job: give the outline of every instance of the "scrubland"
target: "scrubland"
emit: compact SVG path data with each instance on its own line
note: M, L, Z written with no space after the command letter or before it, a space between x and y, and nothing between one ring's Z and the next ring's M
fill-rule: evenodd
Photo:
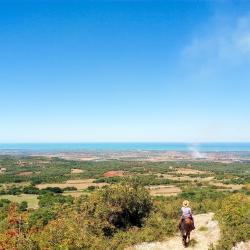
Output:
M198 162L173 161L169 162L129 161L116 160L104 161L76 161L57 158L0 156L0 166L6 169L0 176L0 249L124 249L143 242L163 241L174 236L178 231L177 226L180 215L180 209L183 199L189 199L194 214L214 213L214 219L218 221L221 233L219 241L210 248L217 249L230 249L239 242L250 240L250 220L250 163L239 162L233 163Z

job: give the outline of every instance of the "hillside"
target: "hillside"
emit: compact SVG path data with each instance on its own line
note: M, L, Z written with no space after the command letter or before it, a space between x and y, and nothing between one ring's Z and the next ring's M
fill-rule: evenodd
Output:
M213 220L213 213L208 213L206 214L199 214L194 217L196 224L196 228L191 234L191 241L190 245L187 249L198 250L208 250L212 243L214 245L219 240L220 236L220 230L217 221ZM186 249L182 244L181 237L179 233L175 236L165 241L149 243L145 243L137 245L134 247L126 250L163 250L167 249L176 250Z

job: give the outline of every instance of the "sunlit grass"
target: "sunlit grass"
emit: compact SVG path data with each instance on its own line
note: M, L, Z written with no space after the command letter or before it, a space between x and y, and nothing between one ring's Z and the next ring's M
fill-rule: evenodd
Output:
M23 201L27 201L29 209L30 208L38 208L38 202L37 195L29 194L22 194L20 195L2 195L1 194L0 199L7 199L13 202L20 203Z

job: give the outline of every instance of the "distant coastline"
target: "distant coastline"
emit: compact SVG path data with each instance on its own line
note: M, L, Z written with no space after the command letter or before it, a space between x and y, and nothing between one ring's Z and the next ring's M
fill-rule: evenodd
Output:
M99 152L112 151L166 151L191 152L246 152L250 151L250 143L197 143L194 144L190 143L173 143L145 142L131 143L127 142L125 143L0 143L0 152L8 151L9 152L45 152L49 153L56 152L78 152L95 151Z

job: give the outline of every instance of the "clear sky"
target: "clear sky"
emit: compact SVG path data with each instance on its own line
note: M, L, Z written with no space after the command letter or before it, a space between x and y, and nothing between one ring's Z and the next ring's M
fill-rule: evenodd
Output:
M25 1L1 0L0 6L0 142L83 142L128 141L201 142L208 141L250 141L250 1L101 1L43 0Z

